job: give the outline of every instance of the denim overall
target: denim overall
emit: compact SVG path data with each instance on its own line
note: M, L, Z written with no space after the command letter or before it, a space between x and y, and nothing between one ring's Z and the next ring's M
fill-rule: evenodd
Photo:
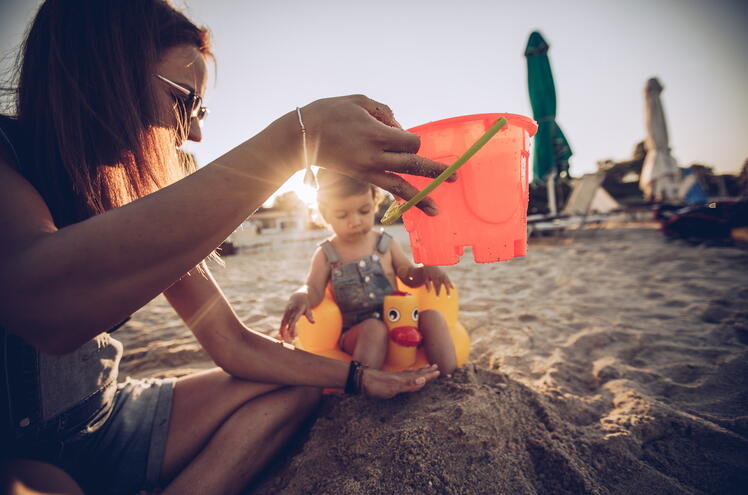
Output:
M320 245L331 267L331 281L333 294L343 316L343 332L354 325L369 318L381 319L384 296L391 294L394 290L382 267L380 260L390 247L392 236L382 231L376 246L376 252L352 263L340 264L340 257L330 241L324 241Z
M58 356L43 354L20 338L0 328L0 433L0 457L29 455L35 457L48 455L51 461L60 452L59 439L77 431L93 431L109 417L117 387L118 368L122 354L122 344L105 332L100 334L71 353ZM12 159L19 163L20 149L13 144L24 145L21 136L15 134L9 119L3 118L0 122L0 145L10 152Z

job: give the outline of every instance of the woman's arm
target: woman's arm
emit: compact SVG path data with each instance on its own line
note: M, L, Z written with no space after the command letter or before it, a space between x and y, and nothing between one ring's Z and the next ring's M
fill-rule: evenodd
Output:
M202 271L195 269L183 277L164 293L168 300L218 366L233 376L258 382L280 384L343 388L347 377L349 365L341 361L326 358L295 349L276 340L247 328L241 322L226 299L207 268L203 267ZM416 390L438 375L438 371L428 368L418 372L400 373L396 374L367 370L364 376L364 387L367 393L379 397L387 397L403 392Z
M204 168L168 187L124 206L58 230L45 203L35 190L8 165L0 164L0 228L8 237L0 248L0 291L5 295L0 302L0 325L22 337L43 351L61 353L70 351L144 305L208 255L281 184L295 171L293 164L271 150L282 147L279 126L243 144Z
M204 266L201 273L195 268L164 292L167 299L217 365L235 377L261 382L295 385L344 386L347 367L345 363L332 360L320 359L306 352L286 349L281 342L249 329L241 322L208 270Z
M179 182L122 207L58 230L41 196L0 157L0 231L4 233L0 251L0 325L48 353L67 353L144 305L207 256L281 184L301 166L301 136L294 111L275 121L264 131ZM374 183L407 198L415 191L389 170L436 176L445 167L412 154L418 149L418 136L382 124L392 115L387 108L360 95L315 101L302 110L315 162Z

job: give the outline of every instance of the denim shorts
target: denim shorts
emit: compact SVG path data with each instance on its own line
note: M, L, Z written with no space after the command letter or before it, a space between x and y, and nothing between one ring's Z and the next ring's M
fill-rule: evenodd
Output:
M128 380L119 385L111 412L102 425L94 431L85 430L71 435L63 441L57 464L75 479L86 494L133 494L141 490L151 490L159 487L160 470L163 462L171 410L175 379Z

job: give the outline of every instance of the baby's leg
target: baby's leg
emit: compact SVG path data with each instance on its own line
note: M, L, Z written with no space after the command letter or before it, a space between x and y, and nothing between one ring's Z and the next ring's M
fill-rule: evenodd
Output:
M354 360L358 361L371 368L381 369L386 356L388 340L388 329L381 320L369 318L351 327L345 334L343 340L343 350L352 355Z
M457 366L457 360L454 345L445 319L438 311L430 310L425 310L419 314L419 330L423 336L423 343L426 354L430 363L438 365L442 377L451 374Z

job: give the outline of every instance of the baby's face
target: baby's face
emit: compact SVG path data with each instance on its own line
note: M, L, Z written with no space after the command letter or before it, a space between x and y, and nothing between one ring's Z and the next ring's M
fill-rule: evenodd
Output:
M323 213L325 219L330 225L337 236L344 240L350 241L369 233L374 226L375 205L371 193L368 192L360 195L350 196L343 198L335 198L328 203Z

